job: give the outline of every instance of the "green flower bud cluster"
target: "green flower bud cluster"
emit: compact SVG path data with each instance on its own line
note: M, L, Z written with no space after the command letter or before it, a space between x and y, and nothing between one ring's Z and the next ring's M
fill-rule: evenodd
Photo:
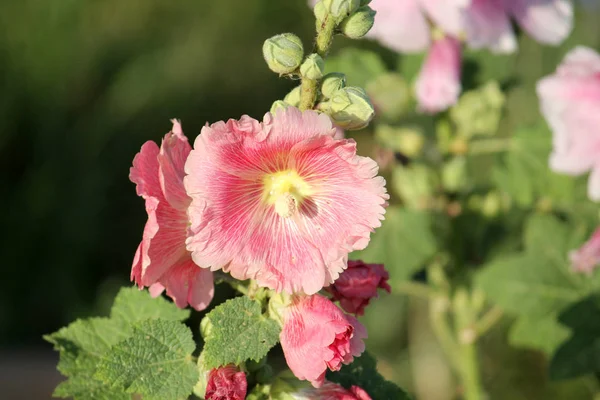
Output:
M479 88L471 91L462 95L458 102L450 111L450 117L456 127L457 134L463 137L470 138L474 136L490 136L496 133L500 120L505 101L505 97L498 85L498 82L490 82Z
M321 56L315 53L309 55L301 65L300 68L300 73L302 77L307 79L318 80L322 78L325 65L324 61Z
M336 125L346 130L357 130L366 127L374 116L374 109L364 89L356 87L344 87L332 93L331 97L317 105L317 109L329 115Z
M314 12L316 19L317 29L324 24L328 18L332 18L337 28L337 32L341 33L350 38L355 39L362 38L373 26L376 12L368 6L371 0L322 0L315 5Z

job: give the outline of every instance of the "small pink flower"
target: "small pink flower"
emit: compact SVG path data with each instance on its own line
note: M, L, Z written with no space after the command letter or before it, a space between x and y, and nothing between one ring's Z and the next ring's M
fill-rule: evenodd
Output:
M415 89L419 107L423 112L434 113L442 111L456 103L461 90L461 83L460 79L461 69L462 54L460 42L452 36L446 36L440 39L435 40L422 67L416 82Z
M354 357L360 355L364 350L365 346L362 340L367 337L366 328L355 318L345 314L328 299L320 295L311 296L295 296L291 304L285 311L283 317L283 329L280 336L281 345L288 365L297 378L310 381L314 387L319 387L323 384L326 370L338 371L342 364L350 364Z
M292 399L297 400L372 400L370 396L361 388L357 386L352 386L349 390L333 382L325 381L321 387L317 388L306 388L294 393L290 393Z
M378 297L377 288L385 289L390 294L391 288L387 282L389 275L382 264L367 264L361 261L355 261L349 260L348 267L332 285L326 288L333 296L333 300L339 300L341 308L348 313L359 315L364 315L364 309L369 303L371 298Z
M315 293L336 279L346 266L348 252L366 247L372 230L381 225L388 197L383 178L377 176L378 166L372 159L356 156L356 145L353 140L335 139L336 130L328 116L312 111L301 112L292 106L273 114L267 113L261 123L247 116L238 121L220 122L203 128L185 165L187 175L184 181L187 192L193 198L189 211L191 226L187 247L196 263L214 270L221 269L240 280L254 279L261 285L277 291Z
M209 374L205 396L205 400L243 400L246 398L247 386L247 381L245 373L241 371L234 365L228 365L228 366L212 369Z
M593 50L585 47L578 47L568 53L554 75L543 78L537 85L537 92L540 99L541 110L553 132L553 151L550 157L550 168L554 171L571 175L580 175L591 170L588 186L588 196L595 201L600 201L600 129L600 61L600 55Z
M184 164L191 149L178 121L174 120L172 131L165 136L160 148L152 141L146 142L134 159L129 178L137 185L137 194L145 199L148 220L144 229L143 238L136 252L130 277L141 287L150 286L150 291L153 296L158 296L166 287L167 293L174 300L178 307L184 308L189 304L197 310L205 309L212 299L214 290L212 273L195 265L185 247L188 220L186 211L191 200L186 194L183 184Z
M600 265L600 228L598 228L587 242L578 249L570 252L569 257L573 271L578 272L586 273L591 275L594 270Z

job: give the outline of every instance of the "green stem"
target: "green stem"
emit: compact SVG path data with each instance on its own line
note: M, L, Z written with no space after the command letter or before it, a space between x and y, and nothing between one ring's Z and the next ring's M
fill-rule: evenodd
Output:
M424 284L419 283L412 281L406 281L394 285L393 290L402 294L408 295L416 297L429 298L434 294L431 288Z
M436 296L429 301L429 315L432 328L445 354L449 361L457 370L461 366L457 363L458 357L457 348L457 344L452 332L448 319L447 313L449 306L449 302L446 296Z
M460 362L461 366L460 371L461 380L463 385L464 393L464 400L481 400L482 398L481 386L477 350L475 341L469 341L460 344Z
M475 332L478 337L482 336L494 326L501 319L504 314L503 310L499 306L494 306L485 313L479 320L475 325Z
M331 45L336 25L334 19L327 15L324 20L318 28L314 51L324 59L325 59ZM300 110L306 110L313 109L317 98L318 88L318 80L306 79L303 76L301 86Z

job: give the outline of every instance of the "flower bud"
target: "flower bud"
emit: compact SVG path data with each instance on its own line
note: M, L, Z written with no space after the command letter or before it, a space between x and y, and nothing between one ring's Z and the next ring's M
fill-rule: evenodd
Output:
M467 173L467 161L465 156L457 156L445 163L442 169L442 184L445 189L450 192L457 192L465 189L468 184Z
M345 87L346 83L346 79L345 74L333 72L335 73L330 73L324 76L321 85L321 92L325 99L329 99L339 90Z
M319 105L319 109L329 115L336 125L346 130L357 130L366 127L374 116L374 109L366 93L362 88L354 87L345 87L335 93L331 99Z
M288 74L294 72L301 64L304 52L302 43L299 37L291 33L286 33L274 36L266 40L263 45L263 55L266 62L271 70L280 74Z
M318 29L325 19L328 13L328 12L323 2L324 1L319 1L315 6L313 12L315 16L316 20L317 29Z
M298 86L293 89L284 97L283 101L289 105L297 107L300 103L301 93L301 86Z
M336 23L340 24L339 23L347 17L351 15L359 8L360 4L360 0L322 0L325 10L327 10L331 17L333 17Z
M202 338L206 340L211 334L212 333L213 325L209 318L210 317L205 316L201 321L200 326L200 330Z
M362 6L355 13L344 19L340 25L340 29L343 34L349 38L354 39L359 39L366 35L373 25L376 12L368 6Z
M289 104L281 100L276 100L272 105L270 109L270 111L273 115L277 110L281 109L284 109L290 106Z
M303 78L314 80L322 79L325 65L322 57L315 53L308 56L305 60L300 67L300 72Z
M247 388L247 379L245 373L241 371L234 365L231 364L226 366L217 368L210 371L207 384L206 393L204 397L207 400L219 400L224 399L241 400L246 398Z

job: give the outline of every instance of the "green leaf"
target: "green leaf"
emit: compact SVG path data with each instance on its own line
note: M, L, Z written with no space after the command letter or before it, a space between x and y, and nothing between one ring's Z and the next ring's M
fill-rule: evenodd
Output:
M249 359L258 361L266 355L271 348L277 344L280 331L279 325L274 321L262 315L260 304L246 297L239 297L229 300L213 309L206 317L212 322L212 329L206 340L203 354L207 368L212 368L232 363L238 364Z
M509 340L510 344L516 347L526 347L539 350L549 355L553 353L557 348L569 335L570 330L559 323L556 313L545 317L540 317L520 316L512 326L509 333Z
M110 347L126 337L128 333L123 331L120 325L107 318L93 318L86 320L78 320L50 335L45 335L44 339L53 344L55 349L60 352L60 359L58 365L58 370L69 379L57 386L54 396L65 398L72 397L77 400L106 399L126 399L130 398L123 391L109 388L102 382L92 377L103 354L108 351Z
M563 343L553 356L550 366L550 375L552 379L568 379L590 373L600 374L600 295L592 295L575 304L561 314L559 321L572 329L572 336Z
M424 263L434 255L436 250L436 241L430 228L431 223L430 216L426 213L418 211L404 209L396 206L392 206L387 209L382 226L372 236L369 246L364 250L352 253L350 258L361 259L366 262L375 263L384 263L390 274L392 284L407 280L422 267Z
M374 79L378 76L385 73L388 70L380 57L377 53L371 51L354 48L345 48L333 56L329 56L327 60L325 72L343 72L347 78L347 84L350 86L366 87L367 83Z
M152 298L147 291L140 290L134 287L122 288L116 296L111 312L111 318L132 325L140 321L151 319L159 319L178 321L182 321L190 317L190 310L180 309L173 303L168 301L162 297Z
M406 400L410 399L409 395L393 383L385 380L378 372L376 366L376 361L370 354L365 352L359 358L355 358L351 364L343 366L340 371L336 372L327 371L327 379L343 386L348 389L353 385L357 385L366 391L372 399L383 399Z
M555 313L588 294L591 289L590 282L580 275L575 274L570 270L567 258L569 247L572 242L568 225L550 216L535 216L528 221L525 231L525 252L494 260L479 272L476 278L476 285L480 287L492 301L506 310L516 314L543 317Z
M123 388L128 393L137 393L143 395L146 400L154 399L169 400L185 399L192 393L192 389L198 380L198 370L192 356L195 346L191 331L181 322L150 319L138 323L134 328L133 335L110 349L104 356L99 365L95 376L110 384L114 388Z

